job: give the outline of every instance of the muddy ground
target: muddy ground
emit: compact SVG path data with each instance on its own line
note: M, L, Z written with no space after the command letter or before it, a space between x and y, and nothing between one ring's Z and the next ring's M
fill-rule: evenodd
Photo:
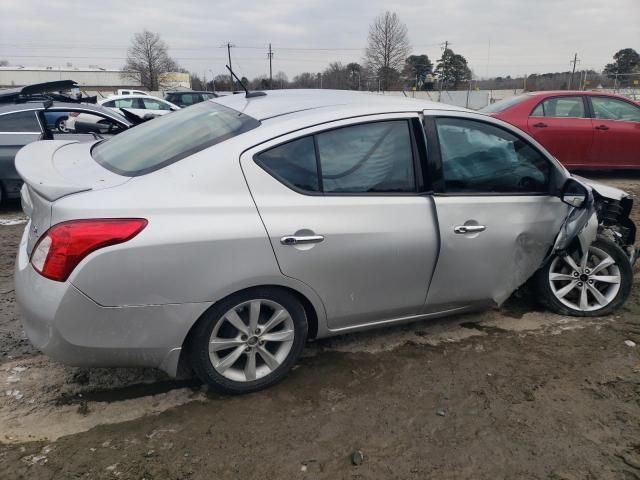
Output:
M0 479L64 479L79 478L132 479L293 478L576 479L640 479L640 287L636 286L627 305L614 316L587 320L557 316L541 310L527 292L519 292L500 309L311 343L299 365L284 382L262 393L233 398L216 396L193 381L171 381L158 371L139 369L83 369L60 366L33 350L21 330L12 284L13 259L23 225L17 203L0 210ZM601 175L599 180L640 194L640 175ZM353 461L353 452L363 452L363 461ZM639 208L633 215L640 222Z

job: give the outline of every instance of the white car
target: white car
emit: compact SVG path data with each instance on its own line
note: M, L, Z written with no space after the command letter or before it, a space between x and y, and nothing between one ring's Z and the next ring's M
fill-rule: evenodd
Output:
M149 114L156 116L163 115L180 109L180 107L172 103L154 96L144 95L121 95L119 96L114 96L98 101L99 104L105 107L113 109L121 113L120 109L124 108L138 116L143 117Z
M154 117L161 116L176 110L180 110L180 107L172 103L157 97L146 95L119 95L110 97L97 101L98 105L111 109L122 115L123 113L122 109L132 113L141 118L150 116ZM101 119L95 115L83 114L76 114L68 118L65 128L69 131L75 131L75 122L79 121L85 124L98 123Z
M145 92L140 90L132 90L119 89L117 90L117 94L118 96L125 95L149 95Z

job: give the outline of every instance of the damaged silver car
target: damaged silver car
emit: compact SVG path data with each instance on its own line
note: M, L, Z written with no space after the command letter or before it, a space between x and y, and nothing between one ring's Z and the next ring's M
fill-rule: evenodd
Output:
M70 141L35 142L20 150L15 164L25 183L21 195L29 218L16 261L15 284L26 332L34 345L61 362L89 366L153 366L175 375L192 372L221 393L244 393L264 388L280 380L295 364L307 340L381 326L460 313L501 303L529 279L537 286L540 301L559 314L585 316L604 315L621 306L630 294L636 229L629 217L632 201L625 192L574 178L539 144L523 132L499 120L452 106L351 92L303 90L220 97L139 126L110 139L87 144Z

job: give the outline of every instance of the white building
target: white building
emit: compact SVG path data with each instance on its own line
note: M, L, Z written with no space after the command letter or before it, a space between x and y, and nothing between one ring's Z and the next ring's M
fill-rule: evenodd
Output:
M83 90L110 90L127 87L141 88L140 82L134 77L126 76L122 70L106 69L95 67L86 68L70 67L32 67L9 66L0 68L0 88L14 87L59 80L74 80Z

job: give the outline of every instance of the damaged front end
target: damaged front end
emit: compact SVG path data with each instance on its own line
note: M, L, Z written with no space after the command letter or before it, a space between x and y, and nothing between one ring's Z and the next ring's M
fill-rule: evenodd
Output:
M637 249L634 244L636 237L636 227L630 217L633 204L633 199L630 194L619 189L578 177L579 180L590 187L593 193L595 213L597 217L597 234L604 236L618 245L626 254L633 266L637 258Z

